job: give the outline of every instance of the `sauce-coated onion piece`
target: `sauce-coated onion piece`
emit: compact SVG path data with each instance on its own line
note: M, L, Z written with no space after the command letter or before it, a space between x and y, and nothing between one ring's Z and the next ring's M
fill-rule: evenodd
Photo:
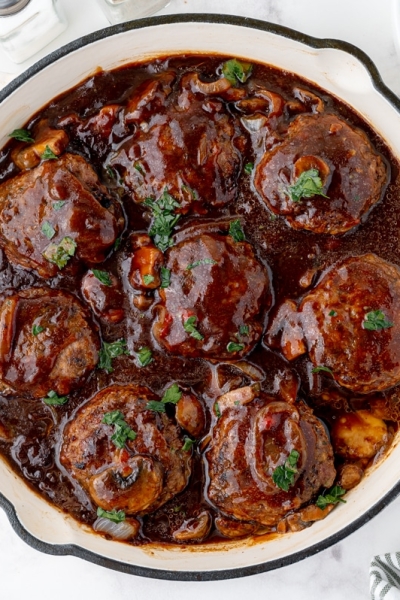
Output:
M128 540L137 537L140 529L140 523L132 518L116 523L107 518L99 517L93 525L93 529L99 533L103 533L110 536L114 539L121 540Z
M210 514L208 511L204 511L196 517L193 517L184 521L180 528L173 533L173 537L177 542L194 541L201 541L207 537L210 531L212 523L212 519Z

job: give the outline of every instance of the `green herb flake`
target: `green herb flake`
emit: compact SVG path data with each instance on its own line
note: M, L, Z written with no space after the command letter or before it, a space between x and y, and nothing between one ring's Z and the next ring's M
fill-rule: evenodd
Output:
M28 143L32 143L35 141L28 130L22 129L15 129L11 134L10 132L9 137L13 138L19 141Z
M100 507L98 507L97 510L97 516L101 518L105 518L115 523L119 523L125 520L126 517L124 511L120 510L118 512L115 508L111 511L106 511Z
M241 325L239 328L239 336L241 336L245 337L249 336L249 326L247 325Z
M155 412L165 413L166 411L165 403L161 401L149 401L146 406L146 408Z
M182 396L182 392L181 392L177 383L174 383L166 390L162 398L162 402L175 404L180 400Z
M137 436L136 432L134 432L126 422L123 415L120 410L117 410L104 414L102 421L105 424L114 426L114 432L112 436L111 435L111 440L117 448L122 449L126 444L127 440L135 440Z
M52 390L50 392L49 390L47 397L42 399L45 404L51 406L59 406L63 405L68 402L68 397L66 396L58 396L56 392Z
M145 171L142 164L139 162L135 162L133 166L134 166L135 170L137 170L140 174L144 175L145 173Z
M120 237L119 237L115 240L113 248L116 252L120 247L122 242L122 238Z
M194 262L190 264L186 267L186 270L191 270L199 266L206 265L212 265L217 264L217 261L214 260L209 258L204 258L206 259L201 259Z
M329 316L332 317L338 316L337 315L338 313L334 310L332 310L329 312Z
M54 153L48 145L46 145L45 149L41 157L42 160L58 160L58 156Z
M225 78L234 86L239 82L244 84L248 79L252 73L253 65L250 63L246 62L235 59L232 59L225 62L222 67L222 72Z
M169 269L165 267L161 267L160 271L161 277L161 288L165 288L169 287L170 283L171 273L170 269Z
M95 277L104 285L109 287L112 286L112 281L110 275L110 274L105 271L94 269L92 269L92 272Z
M150 364L153 360L152 353L151 349L149 347L145 346L146 347L141 347L137 353L137 357L140 365L141 367L145 367Z
M54 228L53 227L48 221L44 221L42 225L41 229L44 235L50 240L54 237L55 233L56 233Z
M111 166L107 166L106 169L106 171L110 179L115 179L116 177L115 173Z
M198 198L198 196L197 192L188 186L184 184L181 187L181 189L190 195L191 195L193 200L197 200Z
M333 374L332 370L328 367L321 365L318 366L312 369L312 373L316 373L325 372L332 374Z
M289 455L284 464L284 465L279 466L273 471L272 478L276 486L283 490L283 491L287 492L294 483L295 475L297 472L297 463L300 456L299 452L295 450L292 450Z
M173 243L172 238L173 229L180 217L180 215L175 213L175 209L180 207L179 202L165 190L157 201L151 198L146 198L144 204L152 210L153 219L149 234L153 239L156 246L164 253Z
M103 341L101 349L99 355L99 359L98 368L103 369L108 373L113 372L112 364L112 360L122 355L129 355L126 342L123 338L114 342L107 343Z
M196 442L190 438L189 437L185 437L184 440L184 444L182 448L183 451L187 452L191 450L193 446Z
M33 325L32 330L32 335L35 336L36 336L42 332L45 331L45 328L39 325Z
M249 162L245 164L244 169L245 174L250 175L252 174L254 167L254 163Z
M329 490L318 497L316 501L316 506L321 509L325 509L328 505L332 504L336 504L340 502L345 503L346 501L341 498L346 492L342 487L336 485Z
M155 279L153 275L149 274L147 274L143 276L143 280L145 285L150 285L154 280Z
M62 200L53 203L53 209L57 211L61 209L66 203L67 202Z
M204 336L201 335L197 329L195 325L197 321L197 317L195 316L190 316L184 323L184 329L188 334L189 332L190 336L199 341L203 340Z
M215 414L218 419L221 417L221 413L220 408L218 402L215 402L214 406L214 410Z
M76 242L72 238L68 237L64 237L57 245L53 243L48 246L43 253L43 256L50 262L54 263L61 269L66 265L70 258L74 256L77 246Z
M310 198L317 195L329 198L322 191L323 185L317 169L311 169L301 173L301 174L293 185L287 187L287 193L293 202L298 202L303 198Z
M238 352L242 351L244 348L244 344L240 344L233 342L229 342L227 345L227 351L231 353Z
M236 242L241 242L246 240L245 236L241 223L239 219L232 221L229 226L229 234L233 239Z
M363 329L373 331L390 328L394 325L391 321L387 320L384 314L381 310L374 310L376 311L371 311L365 314L365 318L362 324Z

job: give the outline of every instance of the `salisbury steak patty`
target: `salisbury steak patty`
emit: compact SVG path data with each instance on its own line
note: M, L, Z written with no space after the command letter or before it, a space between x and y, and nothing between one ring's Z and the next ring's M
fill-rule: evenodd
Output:
M240 401L223 411L214 428L211 446L206 455L208 461L210 482L208 492L210 500L223 512L237 519L252 521L268 526L274 526L291 511L298 509L307 502L323 487L331 487L336 474L333 462L333 451L323 424L312 413L311 409L302 403L294 405L260 394L259 398L246 405L240 405ZM286 492L277 486L272 477L278 467L284 465L293 450L299 454L293 485Z
M361 217L369 211L371 207L381 199L388 176L386 166L381 156L375 151L366 135L332 114L299 115L290 125L283 142L264 154L256 169L254 183L257 190L270 209L276 214L284 215L291 226L296 229L304 229L319 233L338 234L343 233L360 223ZM299 179L302 173L315 170L322 181L321 195L304 196L299 199L291 195L290 189Z
M99 338L96 330L90 319L88 313L80 303L71 293L47 288L31 288L2 299L0 310L0 381L20 393L37 397L44 396L52 390L60 394L67 394L82 383L85 377L96 365L98 360Z
M250 244L246 242L235 242L230 235L226 236L216 233L206 233L199 235L194 235L172 247L166 254L166 266L171 272L171 281L169 287L160 289L161 302L158 306L159 315L153 327L153 332L159 343L171 353L188 356L225 359L238 357L248 353L257 342L262 332L263 324L263 315L271 303L271 295L269 287L269 277L266 269L257 259Z
M183 442L179 429L165 413L155 412L147 408L148 402L160 400L148 388L134 385L114 385L102 390L81 408L65 429L60 459L62 464L90 495L94 503L106 510L124 510L128 515L151 513L187 486L191 468L191 451L183 451ZM114 435L122 426L110 424L119 422L123 420L131 434L116 441Z
M112 212L113 201L106 188L101 185L93 168L81 156L66 154L57 160L46 160L33 169L24 172L0 185L0 241L10 261L29 269L34 269L43 277L48 278L54 276L74 255L86 263L100 263L105 259L107 252L115 242L119 231L117 221Z

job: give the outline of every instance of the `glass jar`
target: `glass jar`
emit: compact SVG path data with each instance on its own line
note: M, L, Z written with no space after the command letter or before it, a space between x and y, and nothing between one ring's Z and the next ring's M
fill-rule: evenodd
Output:
M67 21L60 11L56 0L0 0L0 45L9 58L16 63L21 63L29 58L48 44L66 29Z
M169 4L169 0L97 0L110 23L113 24L124 22L130 20L148 16L153 14L160 10Z

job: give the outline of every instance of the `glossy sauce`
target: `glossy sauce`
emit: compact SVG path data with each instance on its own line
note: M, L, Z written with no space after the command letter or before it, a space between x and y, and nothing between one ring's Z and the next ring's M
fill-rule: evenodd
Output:
M13 436L12 444L0 441L0 450L12 466L34 490L81 522L92 524L96 518L96 510L78 484L72 482L58 458L63 427L78 408L98 391L115 382L145 384L158 394L169 384L177 381L184 391L191 389L202 397L207 409L207 429L211 428L215 418L212 408L224 382L234 379L237 387L249 384L249 379L233 365L224 363L219 367L202 359L169 355L157 346L150 332L155 316L151 306L145 313L134 306L129 277L131 248L126 236L131 232L148 232L150 215L145 208L128 200L118 183L109 179L102 162L108 151L100 140L92 153L83 134L70 140L68 151L82 155L90 161L105 185L117 190L123 201L127 222L120 249L112 253L100 268L119 277L123 286L122 302L126 318L119 322L97 321L103 340L110 342L124 337L131 355L114 359L112 374L96 369L80 390L69 394L68 404L58 407L48 407L39 400L0 397L0 422ZM391 167L390 181L384 199L374 207L365 222L344 235L335 237L290 229L282 217L273 216L257 196L252 186L252 177L242 171L238 181L238 200L208 210L207 216L182 216L176 227L176 233L190 226L239 216L243 219L244 230L258 257L271 270L274 298L269 320L284 299L301 297L307 289L300 283L306 279L316 280L319 273L338 260L350 256L373 252L382 258L400 266L399 228L400 224L400 181L398 164L380 137L349 108L297 76L262 65L255 65L251 80L290 99L296 86L308 89L323 99L326 111L335 113L352 125L361 128ZM166 68L175 69L182 75L195 69L203 80L213 80L223 58L198 56L158 60L146 65L135 65L107 73L99 73L73 90L54 100L27 125L46 117L54 127L72 112L87 120L105 105L124 103L140 82ZM261 341L246 359L263 373L262 390L269 394L276 393L284 376L291 373L301 382L300 395L330 427L342 412L361 406L368 407L369 397L358 398L339 389L325 376L311 375L311 364L306 355L289 365L280 353L271 351ZM172 542L172 532L188 518L205 508L218 515L205 496L206 470L201 450L207 445L200 443L194 452L194 463L189 485L185 490L151 515L144 517L142 535L131 543ZM87 268L67 268L45 282L35 273L11 266L1 252L0 271L0 291L45 285L71 291L82 300L81 283ZM393 433L400 418L395 391L372 395L385 406L389 429ZM19 170L10 162L10 152L16 142L10 142L0 154L0 182L16 175ZM153 363L141 369L134 355L142 345L153 349ZM249 141L242 148L242 166L257 161ZM283 117L275 123L278 131L287 129L288 119ZM326 403L326 394L329 390L337 396L336 402ZM219 537L214 531L207 540L218 541ZM116 147L122 142L124 134L121 130L121 139L113 141ZM216 388L216 369L221 379ZM248 138L244 130L237 134ZM228 102L228 111L233 110Z

